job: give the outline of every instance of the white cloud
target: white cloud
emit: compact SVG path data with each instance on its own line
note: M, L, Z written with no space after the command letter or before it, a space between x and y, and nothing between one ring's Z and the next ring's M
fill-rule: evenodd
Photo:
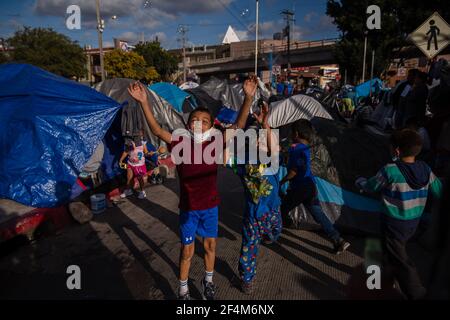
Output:
M307 13L304 17L304 21L307 22L311 22L313 18L317 16L317 13L315 12L309 12L311 13Z
M336 27L333 23L333 18L330 17L326 15L321 16L321 17L319 21L319 28L322 30L331 30L331 29L335 30L336 28Z
M167 35L163 32L157 32L150 35L150 40L154 40L157 36L159 42L162 43L166 43L168 39Z
M202 0L177 1L171 0L153 0L151 6L147 8L143 7L144 0L102 0L100 12L102 18L105 22L106 28L117 29L129 29L135 27L147 30L155 29L163 24L165 20L175 20L180 14L187 13L204 13L213 12L224 8L216 0L214 5ZM90 29L97 28L95 0L36 0L33 12L38 15L64 17L66 16L66 8L70 5L75 4L80 6L82 24L83 28ZM225 4L229 3L233 0L220 0ZM117 20L112 20L111 16L117 16Z
M182 14L200 14L216 12L225 10L224 6L227 6L235 0L220 0L216 1L194 0L185 1L175 0L152 0L150 7L144 8L144 0L103 0L101 3L101 14L106 17L114 15L121 16L130 16L139 12L148 13L153 11L159 14L174 16ZM40 15L61 16L65 16L67 6L74 4L80 6L82 13L88 20L96 16L95 0L36 0L34 8L35 12Z
M117 36L117 40L118 39L129 42L136 42L140 40L141 36L140 34L133 32L125 32Z
M238 37L241 41L245 41L249 39L249 31L245 30L235 30L235 32ZM222 40L223 38L225 34L222 36Z
M291 37L292 40L302 40L305 36L305 29L300 27L301 26L294 26L293 31Z
M103 43L103 47L106 48L114 47L114 43L111 41L104 41Z

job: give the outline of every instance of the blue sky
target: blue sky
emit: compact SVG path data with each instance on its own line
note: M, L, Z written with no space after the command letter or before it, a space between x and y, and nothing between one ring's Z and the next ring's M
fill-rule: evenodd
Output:
M180 47L178 30L180 24L188 25L188 45L220 44L229 24L235 29L241 40L254 39L255 0L149 0L149 5L145 6L146 0L101 0L102 18L107 22L103 38L105 46L112 45L114 37L133 42L139 41L143 35L146 40L153 39L157 35L166 49ZM57 31L65 34L82 45L98 46L95 17L95 0L22 0L8 1L0 0L0 37L8 37L24 25L35 27L50 27ZM326 0L260 0L260 38L271 38L274 32L280 32L285 23L280 13L284 9L295 10L294 40L313 40L338 37L338 33L330 18L326 16ZM65 24L67 7L72 4L80 5L82 25L81 30L68 30ZM110 18L115 15L116 21Z

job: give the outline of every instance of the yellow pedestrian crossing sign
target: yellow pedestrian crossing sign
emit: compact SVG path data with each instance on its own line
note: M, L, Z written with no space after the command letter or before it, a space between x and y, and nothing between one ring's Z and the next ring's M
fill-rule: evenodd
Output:
M450 25L435 11L423 24L407 37L430 59L437 55L440 52L450 43Z

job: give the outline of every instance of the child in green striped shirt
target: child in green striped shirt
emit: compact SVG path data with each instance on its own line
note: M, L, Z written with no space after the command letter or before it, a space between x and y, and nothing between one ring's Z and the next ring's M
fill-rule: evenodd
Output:
M411 129L404 129L393 134L391 140L392 152L399 159L383 167L377 174L362 185L364 191L381 194L383 204L382 229L384 248L387 260L402 291L408 299L420 299L425 296L426 290L421 283L418 273L414 264L409 258L406 251L406 242L414 235L425 207L430 192L435 198L440 198L442 191L442 186L440 181L433 173L427 164L421 161L416 161L416 157L421 151L423 142L419 134Z

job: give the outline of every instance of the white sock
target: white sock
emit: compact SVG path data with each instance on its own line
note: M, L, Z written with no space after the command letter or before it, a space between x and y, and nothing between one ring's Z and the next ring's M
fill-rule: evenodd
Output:
M211 271L211 272L206 271L205 276L205 281L208 282L212 282L213 277L213 273L215 272Z
M180 280L179 283L179 295L184 295L189 291L188 286L188 280Z

